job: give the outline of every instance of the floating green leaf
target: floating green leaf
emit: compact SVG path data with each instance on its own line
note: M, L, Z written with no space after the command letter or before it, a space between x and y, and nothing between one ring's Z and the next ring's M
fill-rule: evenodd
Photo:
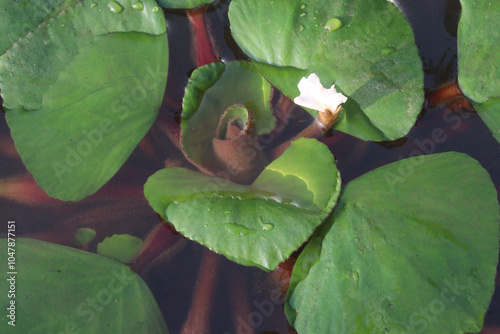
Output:
M491 98L491 99L483 103L473 103L475 109L478 113L481 118L488 127L499 143L500 141L500 97Z
M30 25L31 31L19 37L0 57L0 88L7 112L6 117L17 149L36 181L50 196L67 200L78 200L95 192L114 175L149 129L157 114L165 88L168 65L168 48L163 13L151 10L156 4L154 0L143 0L143 10L134 9L132 0L112 1L97 0L79 2L70 7L65 7L59 2L51 1L52 7L44 8L44 15L36 14L44 22L20 20ZM17 9L1 15L7 21L16 20L25 14L20 8L21 4L6 0L0 0L0 6L11 6ZM20 30L13 29L12 34L22 34Z
M142 244L142 240L140 238L127 234L116 234L110 237L106 237L102 242L97 245L97 254L108 257L123 263L127 263L131 261L138 253L141 248Z
M293 100L300 94L297 85L301 78L316 72L325 88L329 88L333 83L347 98L335 127L339 130L365 140L391 140L404 136L413 125L423 103L423 73L412 31L403 15L393 3L385 0L326 1L278 0L271 1L249 0L233 0L230 6L229 14L232 34L241 48L255 63L270 82ZM314 117L317 111L308 110Z
M162 7L172 9L191 9L208 4L209 4L215 1L213 0L158 0L158 2Z
M187 86L183 102L182 123L182 142L185 153L193 162L202 166L208 166L213 163L215 155L212 141L217 135L217 131L221 118L225 113L227 109L236 105L246 108L250 114L256 134L264 134L270 132L275 127L275 120L269 105L271 86L260 74L252 63L244 62L230 62L228 63L213 63L196 69L193 73Z
M462 8L457 37L458 51L458 64L459 68L458 75L460 86L466 96L473 100L474 106L483 120L500 143L500 107L498 102L500 98L500 3L493 1L461 0Z
M83 246L88 244L94 239L96 235L96 231L90 228L79 228L75 233L75 240L78 245Z
M458 333L480 331L493 291L498 255L499 224L500 220L495 188L487 172L474 160L463 154L452 152L403 160L377 169L355 180L347 185L333 214L307 246L295 265L287 298L286 313L294 327L301 333Z
M313 139L300 139L292 142L291 147L265 169L251 186L245 186L230 182L221 178L207 176L200 173L180 168L171 168L162 170L150 177L145 186L145 194L151 206L166 220L173 224L182 234L243 265L254 265L268 270L272 270L308 239L314 230L327 216L335 204L340 190L340 178L331 154L325 145Z
M15 332L24 333L117 333L126 331L132 333L168 333L163 317L153 296L143 280L128 267L116 261L87 252L31 239L16 239L16 261L15 298L8 298L9 282L3 275L0 281L0 289L5 292L0 297L0 304L3 310L7 310L10 305L10 300L15 300L16 315ZM1 333L11 333L13 327L9 325L4 315L0 328ZM0 248L3 254L7 254L7 239L1 239ZM3 266L2 273L12 271Z

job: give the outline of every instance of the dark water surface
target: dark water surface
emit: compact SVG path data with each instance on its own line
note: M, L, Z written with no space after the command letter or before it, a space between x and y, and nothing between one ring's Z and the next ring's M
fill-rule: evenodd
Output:
M489 173L498 190L500 183L500 147L479 117L470 113L453 113L448 106L431 106L427 102L416 125L406 137L392 143L377 143L365 142L338 132L322 139L335 155L344 183L380 166L415 155L454 151L466 153L480 162ZM39 204L0 198L0 218L17 220L18 233L64 244L70 244L62 231L83 227L95 228L98 234L93 247L107 236L118 233L129 233L144 238L160 221L142 196L115 197L94 195L78 203L65 203L57 201ZM254 320L259 322L254 328L255 333L292 333L279 304L264 314L258 307L270 299L271 293L277 289L269 275L257 269L239 266L218 255L219 266L214 300L210 312L212 333L237 333L235 326L244 327ZM458 0L401 0L397 4L404 12L414 29L424 66L426 91L430 92L455 79L457 74L456 31L460 6ZM177 251L158 260L143 275L160 305L171 333L179 333L190 309L202 258L206 252L205 248L191 241L186 241L179 246ZM184 90L190 74L196 67L195 62L186 56L192 52L189 21L183 11L166 12L169 33L170 55L170 69L165 102L161 111L163 115L172 116L178 114ZM162 168L165 159L180 161L183 157L176 151L166 151L164 147L170 145L167 138L160 135L149 135L156 154L152 156L137 148L126 164L105 187L120 186L140 190L149 175ZM228 1L216 1L207 14L207 23L220 57L227 61L245 58L231 39L227 17ZM2 115L0 119L0 180L26 174L26 170L20 159L13 152L8 128ZM500 326L500 295L496 293L486 318L486 326ZM438 129L444 133L444 140L435 141L432 134ZM241 320L235 324L233 320L239 315ZM239 313L232 313L239 306Z

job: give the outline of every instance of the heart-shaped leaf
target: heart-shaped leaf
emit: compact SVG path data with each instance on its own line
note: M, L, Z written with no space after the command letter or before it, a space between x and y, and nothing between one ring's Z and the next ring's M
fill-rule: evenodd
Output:
M333 214L312 239L298 259L294 268L287 298L286 313L293 326L301 333L453 333L476 332L481 329L484 316L494 289L498 249L500 215L495 188L487 172L473 159L463 154L452 152L407 159L379 168L353 181L347 185Z
M193 163L213 173L233 169L235 173L242 173L241 168L245 168L259 172L260 163L265 159L262 152L255 150L255 146L259 146L257 136L270 132L275 127L275 119L270 107L270 98L271 86L259 73L254 65L248 62L230 62L228 63L213 63L196 69L193 73L187 86L183 102L182 123L182 143L185 154ZM259 156L252 157L252 161L248 161L238 164L244 154L238 157L238 152L243 153L250 148ZM233 128L232 134L225 134L230 120L238 121ZM240 131L234 131L239 125Z
M17 149L36 181L50 196L67 200L78 200L95 192L114 175L149 129L157 114L165 88L168 65L168 48L163 13L157 11L155 0L144 0L142 8L136 8L132 0L111 1L97 0L79 2L67 8L57 1L52 1L52 7L44 8L44 22L22 20L31 26L31 31L22 36L0 56L0 88L7 112L6 116ZM18 9L6 12L7 20L15 20L24 14L19 3L2 0L3 6L11 6Z
M116 261L90 253L67 247L31 239L20 238L15 241L15 275L0 279L0 289L5 292L0 297L0 304L3 310L8 310L13 299L15 303L15 332L24 333L109 333L129 332L134 333L168 333L162 314L153 296L143 280L128 267ZM1 333L11 333L13 328L6 320L11 320L4 316L0 328ZM0 250L7 255L8 239L0 239ZM15 297L8 297L7 291L14 281ZM3 273L12 272L5 265L1 267ZM8 281L11 277L15 276L14 280Z
M211 3L215 1L216 0L158 0L158 2L162 7L172 9L191 9Z
M232 33L239 46L252 59L269 81L292 100L299 96L298 84L301 78L314 73L318 75L324 87L329 88L332 84L348 98L335 125L337 129L365 140L391 140L404 136L413 125L423 103L423 70L411 29L403 15L393 3L385 0L345 0L332 2L327 0L277 0L271 1L249 0L232 0L229 12ZM307 109L314 117L317 111Z
M500 143L500 108L498 100L500 99L500 3L492 1L461 0L462 8L457 37L458 53L458 64L459 68L458 75L460 86L466 96L473 100L474 106L485 123Z
M335 204L340 190L340 178L331 154L325 145L313 139L300 139L293 142L289 148L263 171L252 185L246 186L230 182L221 178L209 176L182 168L171 168L162 170L150 177L145 186L145 195L153 209L185 236L243 265L254 265L268 270L272 270L308 239L314 230L327 216Z

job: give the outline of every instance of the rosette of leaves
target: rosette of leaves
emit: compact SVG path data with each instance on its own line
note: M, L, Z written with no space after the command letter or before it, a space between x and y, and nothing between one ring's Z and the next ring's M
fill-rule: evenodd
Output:
M189 81L183 101L183 106L181 127L183 151L188 159L205 173L213 175L219 173L224 173L232 180L242 183L251 183L268 163L267 158L261 149L258 136L269 133L275 126L276 122L270 106L271 86L260 74L255 66L248 62L231 62L225 63L220 62L202 66L194 71Z
M500 3L493 1L461 0L462 8L457 37L458 49L458 78L460 86L465 95L469 98L480 116L496 138L500 143Z
M23 333L64 333L68 332L95 333L113 333L127 331L137 333L143 332L164 334L168 331L161 312L151 292L144 281L127 266L111 259L91 253L33 239L20 238L16 240L16 269L18 273L15 278L16 331ZM5 292L0 298L1 307L7 310L11 300ZM0 326L1 333L8 333L13 330L7 321L1 321ZM8 246L7 239L0 239L0 249L6 255ZM0 288L4 291L8 291L10 282L2 277Z
M26 166L37 182L50 196L66 200L79 200L95 192L114 175L149 129L156 117L164 92L168 67L168 47L165 18L154 0L33 1L27 2L0 0L0 33L3 37L0 43L0 88L8 122L16 147Z
M424 97L422 64L418 54L411 28L398 8L391 2L384 0L343 0L334 2L326 0L278 0L270 1L248 0L235 0L230 3L229 15L232 34L239 46L254 62L268 80L292 100L299 96L298 84L301 78L316 72L323 86L328 88L332 85L347 97L334 128L364 140L382 141L395 139L407 135L421 109ZM314 117L318 111L307 109Z
M326 217L335 204L340 189L340 179L333 157L327 147L314 139L298 139L278 158L269 164L267 156L260 147L258 136L269 132L275 127L275 120L269 104L271 87L251 62L231 62L206 65L194 71L187 87L183 103L182 124L182 144L186 155L203 173L181 168L168 168L160 171L150 177L145 186L145 195L153 209L185 236L241 264L254 265L267 270L273 270L281 262L286 259L308 239L314 230Z
M298 258L293 271L284 309L291 324L301 333L468 333L480 331L495 285L500 219L495 187L486 171L473 159L463 154L452 152L402 160L376 169L347 184L333 213L319 229Z

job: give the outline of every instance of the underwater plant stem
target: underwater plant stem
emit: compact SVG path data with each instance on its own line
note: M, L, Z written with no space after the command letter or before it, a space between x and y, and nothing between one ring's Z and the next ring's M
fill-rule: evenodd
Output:
M130 266L133 271L140 274L147 265L166 250L172 247L183 238L180 234L173 229L168 223L162 222L149 233L139 253Z
M270 273L271 277L284 294L286 294L288 290L290 282L292 272L296 261L296 257L290 257L290 258L279 264L275 270Z
M296 135L292 139L285 142L276 147L271 153L271 159L273 160L277 158L290 146L292 141L301 138L319 138L323 136L330 129L327 128L316 118L311 124Z
M49 196L38 185L30 174L26 174L22 176L17 176L0 180L0 198L4 198L23 204L30 205L34 205L52 203L59 203L62 202Z
M239 271L235 271L230 277L229 290L228 290L230 297L229 296L230 302L231 312L233 320L233 325L236 332L241 325L240 323L241 319L247 319L249 314L251 314L251 307L249 299L248 292L246 277ZM253 328L248 327L245 329L250 329L244 334L253 334L254 332Z
M182 334L202 333L206 334L210 334L210 316L218 273L219 262L219 258L217 254L209 250L205 250L199 271L196 286L193 295L193 302L186 321L181 331Z
M464 95L459 86L457 80L444 84L444 85L428 94L427 93L427 98L431 107L434 107L438 105L443 104L447 105L449 109L455 112L462 111L471 111L473 108L470 102Z
M214 51L213 44L206 26L205 17L205 10L202 6L202 8L195 10L188 10L187 15L194 29L194 44L197 66L198 67L209 64L213 62L217 62L218 58Z

